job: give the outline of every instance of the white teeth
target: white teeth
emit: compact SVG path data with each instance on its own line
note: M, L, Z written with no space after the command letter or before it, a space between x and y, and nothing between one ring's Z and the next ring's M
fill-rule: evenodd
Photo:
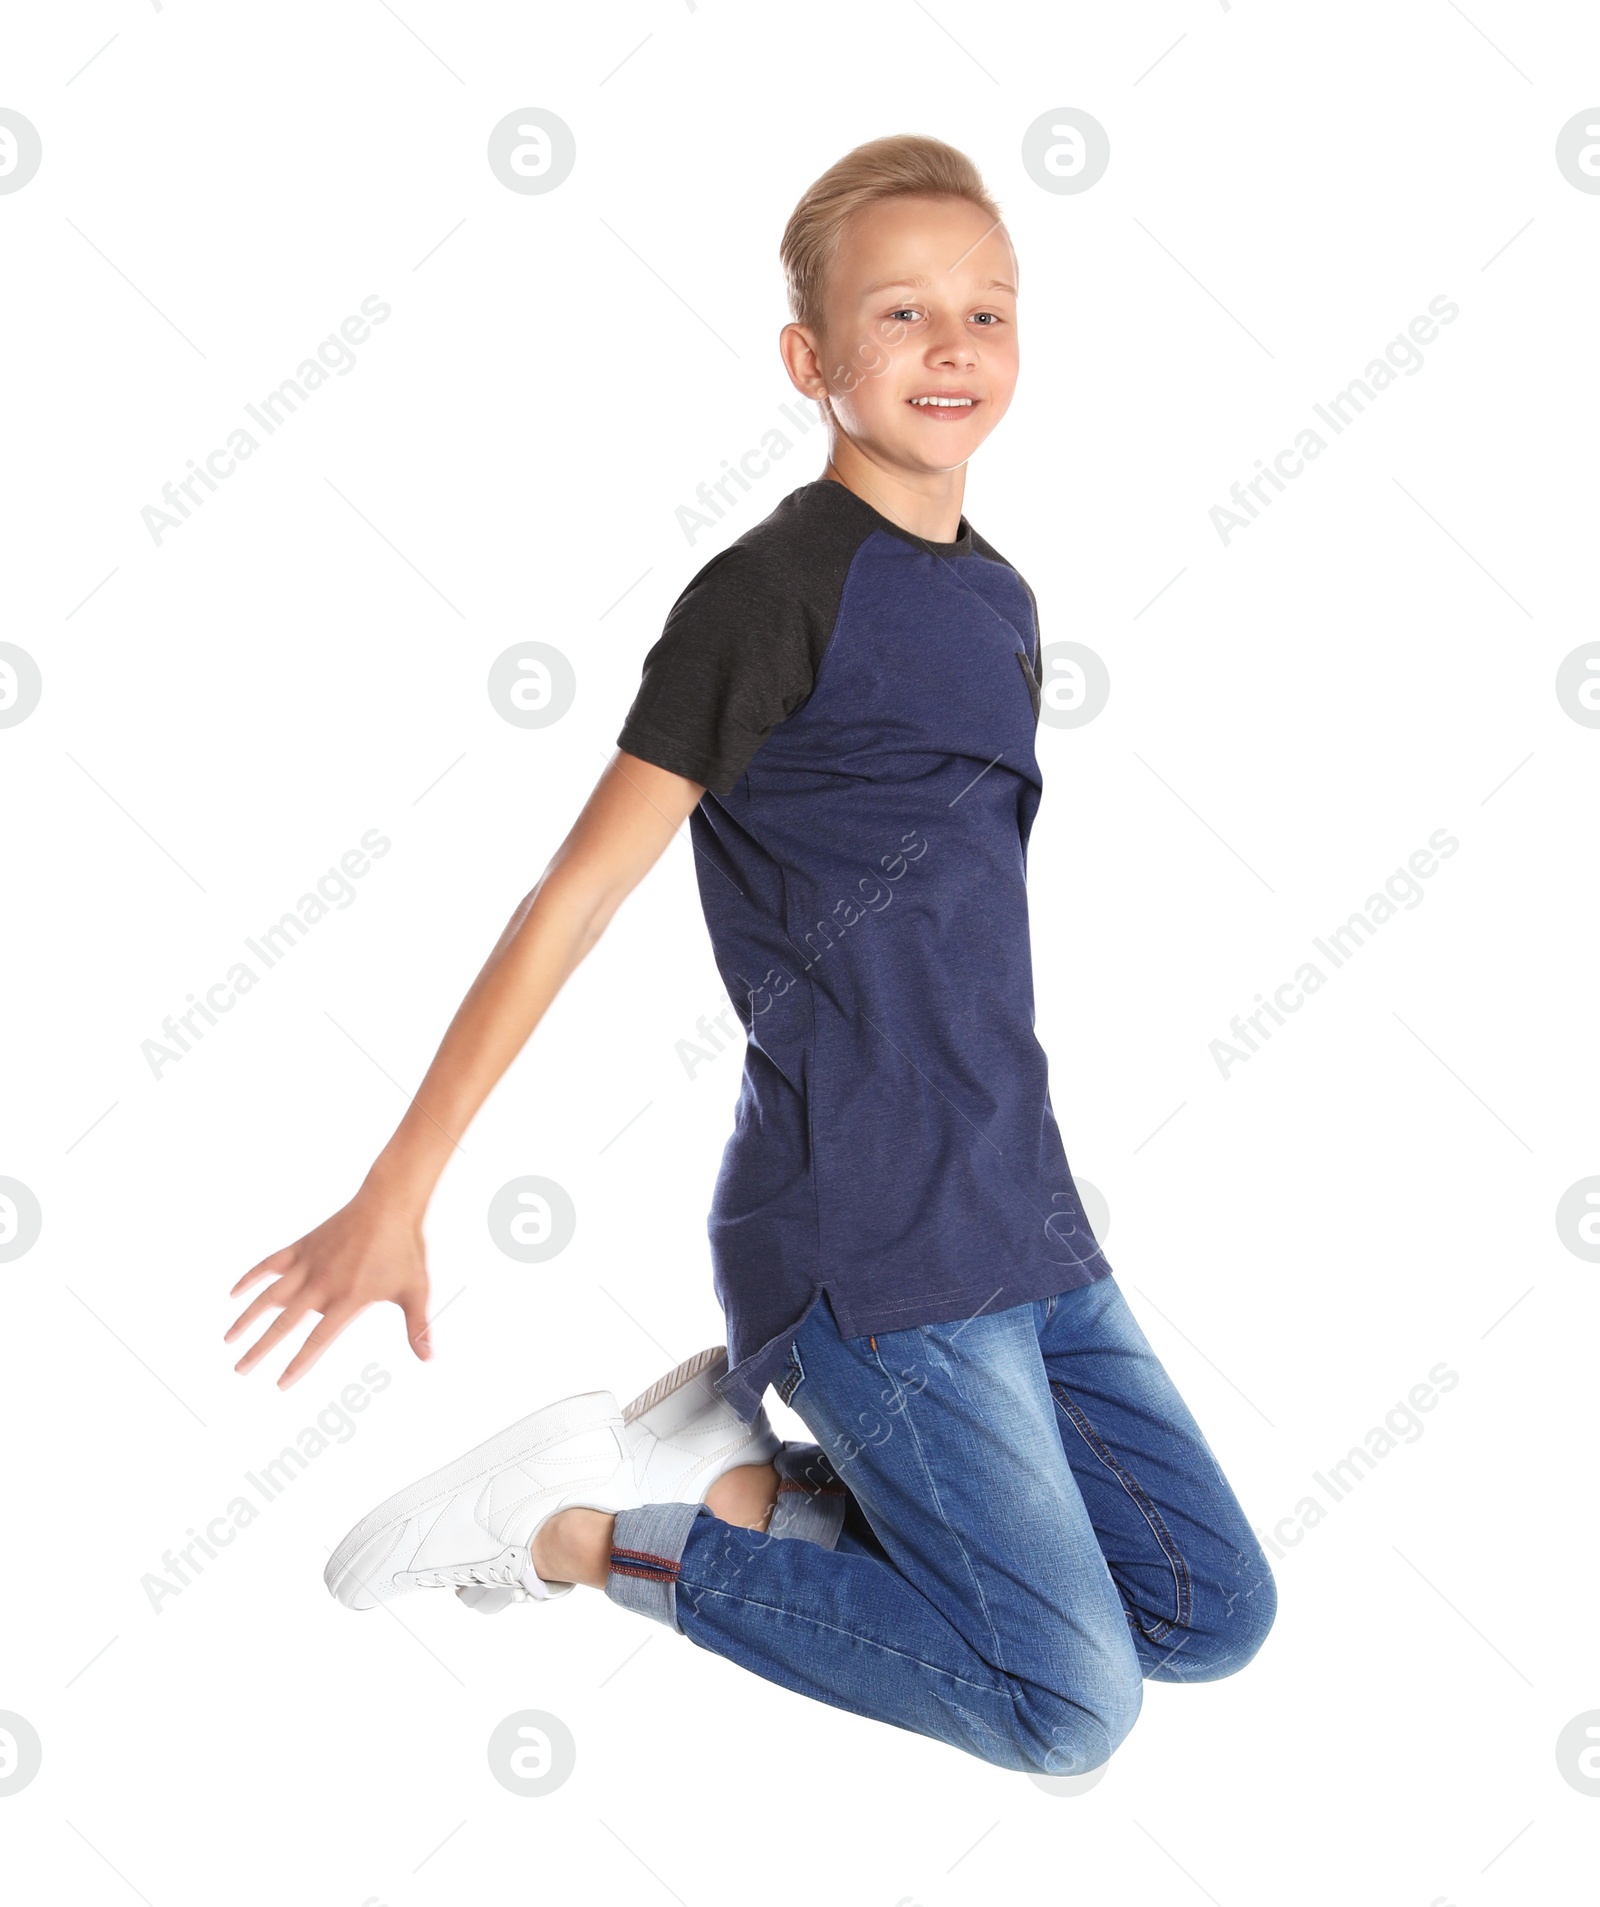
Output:
M932 396L915 398L911 401L914 405L940 407L969 407L973 401L969 398L952 398Z

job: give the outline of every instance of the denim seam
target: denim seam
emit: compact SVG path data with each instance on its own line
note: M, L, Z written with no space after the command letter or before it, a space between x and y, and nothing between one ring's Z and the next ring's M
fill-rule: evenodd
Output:
M1137 1481L1093 1429L1081 1407L1068 1397L1063 1386L1051 1379L1050 1387L1058 1405L1071 1419L1081 1435L1103 1464L1110 1469L1143 1515L1168 1561L1173 1576L1177 1614L1173 1620L1161 1620L1152 1631L1138 1623L1139 1630L1151 1642L1160 1641L1176 1627L1188 1628L1192 1608L1192 1590L1188 1567L1152 1501ZM1130 1624L1136 1623L1135 1612L1128 1610Z
M803 1363L801 1359L797 1342L791 1341L788 1359L776 1388L776 1393L785 1406L790 1403L795 1392L804 1378Z
M948 1669L897 1649L876 1639L836 1627L813 1616L803 1615L781 1605L769 1604L755 1597L709 1586L699 1586L689 1579L680 1578L679 1593L688 1595L690 1608L695 1608L702 1597L713 1596L738 1604L742 1608L758 1609L830 1634L842 1636L852 1643L908 1661L932 1675L986 1694L1007 1696L1015 1705L1018 1692L1014 1679L1004 1672L1002 1681L994 1686L973 1682Z
M881 1375L888 1380L900 1401L900 1415L907 1428L935 1508L946 1532L955 1543L965 1566L990 1636L994 1662L1002 1673L1007 1673L998 1634L970 1556L965 1545L945 1514L935 1478L909 1413L908 1394L886 1369L874 1338L872 1355Z

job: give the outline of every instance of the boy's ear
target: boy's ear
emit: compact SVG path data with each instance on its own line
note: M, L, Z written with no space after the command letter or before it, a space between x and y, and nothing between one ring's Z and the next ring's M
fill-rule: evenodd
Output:
M780 354L793 383L807 396L820 400L825 394L825 377L821 357L821 341L809 327L791 321L782 328L779 339Z

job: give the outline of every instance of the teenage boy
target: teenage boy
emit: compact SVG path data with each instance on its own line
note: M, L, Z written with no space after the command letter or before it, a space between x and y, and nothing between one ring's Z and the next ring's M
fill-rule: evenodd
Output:
M378 1507L335 1550L325 1580L354 1609L434 1586L488 1610L585 1585L792 1690L926 1734L1006 1768L1079 1774L1106 1761L1140 1713L1143 1679L1213 1680L1249 1662L1272 1624L1276 1590L1265 1559L1209 1446L1136 1323L1084 1215L1058 1132L1034 1020L1025 853L1042 786L1034 747L1042 664L1034 592L961 513L966 465L1010 405L1018 368L1016 261L997 209L967 158L932 139L896 136L859 147L824 174L795 207L781 245L793 317L779 338L787 374L827 417L828 466L702 568L674 604L618 738L620 751L465 999L412 1106L349 1206L236 1285L279 1274L227 1333L231 1339L270 1304L283 1312L238 1363L246 1371L309 1310L323 1314L279 1382L299 1376L366 1302L393 1298L426 1356L422 1212L453 1143L626 896L687 816L715 959L748 1034L740 1094L708 1224L728 1342L667 1374L623 1412L605 1391L550 1405ZM769 1382L817 1440L779 1446L761 1406Z

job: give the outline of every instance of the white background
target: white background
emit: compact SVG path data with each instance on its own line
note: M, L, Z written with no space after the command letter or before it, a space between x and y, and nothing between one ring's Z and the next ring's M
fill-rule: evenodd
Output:
M1556 1202L1600 1166L1594 1114L1594 806L1600 737L1557 702L1557 664L1594 639L1595 303L1600 204L1556 168L1556 132L1600 94L1600 22L1577 7L1188 4L1097 10L948 5L212 6L106 1L9 21L0 100L39 128L44 164L0 209L7 639L39 664L41 705L0 737L8 908L1 1168L41 1201L40 1241L0 1268L0 1404L6 1447L0 1699L43 1739L39 1777L0 1804L6 1891L17 1900L370 1903L815 1897L886 1907L1041 1897L1142 1904L1575 1902L1600 1806L1561 1778L1556 1736L1600 1700L1593 1622L1592 1346L1600 1271L1561 1243ZM460 997L601 771L666 608L696 568L822 466L816 435L691 547L673 513L779 421L780 229L805 185L854 143L897 130L938 134L971 154L1000 200L1021 258L1023 375L1012 411L970 471L966 513L1037 589L1045 639L1089 644L1112 675L1103 715L1038 735L1047 791L1029 852L1039 1027L1071 1163L1108 1203L1107 1256L1260 1531L1278 1528L1279 1622L1248 1671L1210 1686L1156 1686L1102 1781L1075 1798L773 1687L588 1594L481 1622L443 1595L356 1620L321 1585L326 1550L377 1499L548 1399L603 1385L625 1398L718 1333L704 1218L738 1083L732 1051L688 1079L674 1045L723 1004L682 837L624 909L468 1133L428 1215L438 1356L417 1365L393 1307L366 1314L297 1388L232 1373L230 1284L347 1199L398 1118ZM1208 1048L1440 827L1460 850L1270 1043L1224 1079ZM1442 293L1461 314L1255 525L1224 546L1207 515ZM140 1049L373 827L393 849L221 1025L156 1080ZM336 376L159 547L139 516L373 293L393 310ZM389 1388L158 1615L141 1580L373 1361ZM1294 1544L1296 1504L1441 1359L1460 1376L1422 1425ZM514 1798L489 1776L489 1730L524 1707L558 1714L579 1744L575 1775L547 1799ZM577 1202L575 1242L548 1265L515 1264L484 1222L492 1193L524 1172L557 1179ZM529 104L572 126L578 164L548 196L508 192L485 163L489 128ZM532 638L572 658L577 702L547 730L509 725L485 690L494 658ZM1042 191L1020 160L1027 125L1068 105L1107 127L1110 170L1082 195Z

